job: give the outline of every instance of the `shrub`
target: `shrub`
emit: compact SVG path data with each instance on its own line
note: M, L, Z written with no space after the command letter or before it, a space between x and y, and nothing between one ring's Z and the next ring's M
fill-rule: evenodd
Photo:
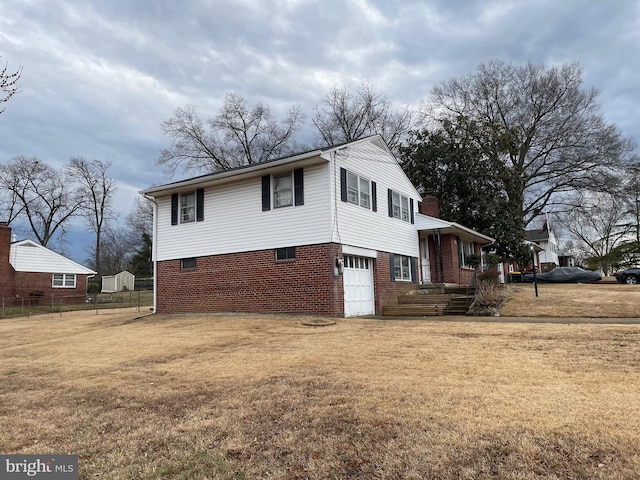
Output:
M89 283L87 287L87 292L91 294L97 293L100 291L100 287L98 283Z

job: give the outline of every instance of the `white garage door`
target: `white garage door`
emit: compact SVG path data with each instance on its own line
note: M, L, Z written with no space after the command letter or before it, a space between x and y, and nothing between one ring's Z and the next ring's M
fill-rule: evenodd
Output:
M371 258L345 255L344 258L344 274L343 272L345 315L347 317L361 315L374 314L375 310L373 277L373 262Z

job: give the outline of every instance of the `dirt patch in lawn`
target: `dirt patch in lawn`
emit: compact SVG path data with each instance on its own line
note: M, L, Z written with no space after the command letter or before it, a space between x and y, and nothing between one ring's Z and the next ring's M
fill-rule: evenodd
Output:
M0 453L74 453L80 456L80 478L143 479L276 478L280 479L397 478L482 479L633 479L640 473L640 327L634 326L457 323L404 320L334 319L336 324L310 329L308 318L281 316L152 316L136 319L138 313L96 316L66 315L0 321Z
M501 311L501 316L530 317L569 317L602 318L610 317L617 318L640 318L640 285L604 284L594 283L592 284L538 284L539 297L535 296L533 284L511 284L505 287L509 290L509 298Z

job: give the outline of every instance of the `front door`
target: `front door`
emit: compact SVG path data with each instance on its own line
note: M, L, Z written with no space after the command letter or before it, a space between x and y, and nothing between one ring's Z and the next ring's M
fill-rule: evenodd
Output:
M429 253L428 242L428 238L421 238L420 241L421 263L422 276L421 279L422 283L431 283L431 275Z

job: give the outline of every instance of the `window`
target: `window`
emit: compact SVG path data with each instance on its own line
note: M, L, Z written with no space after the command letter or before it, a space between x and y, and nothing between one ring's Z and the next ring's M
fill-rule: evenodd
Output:
M177 194L173 194L171 198L171 224L175 225L184 223L199 222L204 220L204 189L197 189L196 191Z
M53 274L52 286L55 288L76 288L76 278L75 274L59 274L55 273L57 274Z
M186 258L181 260L181 269L184 270L195 270L197 266L196 258Z
M299 206L304 205L304 186L303 169L299 168L289 172L271 175L264 175L262 178L262 211L269 211L272 207L272 198L273 200L273 208L285 207L294 205Z
M389 216L400 219L414 224L413 200L397 192L388 189L389 205Z
M475 254L474 244L471 242L465 240L459 239L460 261L460 266L464 268L473 268L468 262L469 256Z
M275 208L293 205L293 193L291 173L287 171L287 173L273 176L274 207Z
M410 257L398 255L394 255L394 276L395 280L411 281L411 261Z
M195 221L195 214L196 206L195 197L195 193L188 194L182 194L180 197L180 223L186 223Z
M373 182L354 173L346 171L344 168L341 168L341 200L350 203L369 209L376 211L376 184Z
M295 247L285 247L287 248L282 248L276 249L276 260L279 261L290 260L294 260L296 256Z

